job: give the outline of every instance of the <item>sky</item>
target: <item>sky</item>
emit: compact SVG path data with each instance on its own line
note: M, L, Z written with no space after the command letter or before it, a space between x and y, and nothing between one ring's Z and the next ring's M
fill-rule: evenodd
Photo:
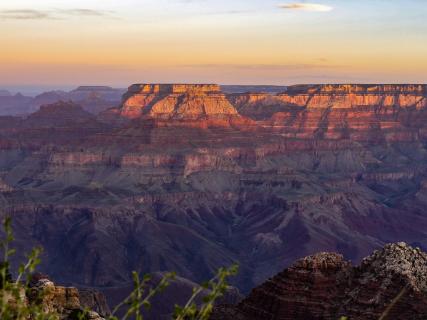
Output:
M427 83L427 0L326 0L299 1L275 0L59 0L0 0L0 88L21 86L48 87L70 87L83 84L125 87L132 83L145 82L183 82L233 84L272 84L283 85L299 83Z

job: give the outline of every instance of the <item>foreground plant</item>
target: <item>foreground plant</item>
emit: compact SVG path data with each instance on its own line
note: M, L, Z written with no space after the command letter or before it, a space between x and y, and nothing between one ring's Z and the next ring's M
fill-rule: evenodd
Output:
M19 266L17 278L14 282L10 273L10 259L17 251L9 246L14 239L12 231L11 222L11 218L5 218L3 225L5 234L4 238L0 243L0 249L3 254L3 261L0 265L0 319L5 320L25 320L29 319L40 320L55 320L60 319L58 315L44 310L43 305L36 301L42 301L42 297L34 297L34 293L30 287L30 283L31 275L35 270L40 261L39 257L41 252L41 248L35 248L28 256L27 261ZM35 303L28 301L27 296L33 295Z
M17 252L9 246L14 241L10 218L5 218L3 223L4 233L4 239L0 241L0 251L3 255L3 260L0 264L0 320L58 320L62 317L58 312L47 309L43 302L45 291L38 291L30 286L31 278L40 262L41 248L36 248L28 255L26 263L19 266L16 280L12 280L10 269L10 258ZM238 266L234 265L229 268L221 268L213 279L193 289L193 294L184 306L176 305L173 319L180 320L208 320L212 312L215 303L228 289L227 279L238 273ZM150 310L152 298L165 290L176 277L175 273L166 273L156 286L152 286L152 279L150 275L146 275L141 279L136 271L132 273L134 289L125 300L114 308L111 316L107 317L107 320L126 320L131 319L144 320L143 310ZM80 320L87 320L91 318L89 310L74 310L67 319ZM201 297L203 302L200 304L196 303Z
M202 284L202 286L198 288L194 288L192 296L184 307L176 306L175 309L175 320L185 320L189 319L194 320L208 320L212 312L216 300L224 295L228 288L227 279L232 276L236 275L238 271L238 266L233 264L229 269L223 268L219 269L218 274L213 279L206 283ZM204 290L210 290L210 293L203 297L203 303L200 307L196 304L195 300L202 294Z

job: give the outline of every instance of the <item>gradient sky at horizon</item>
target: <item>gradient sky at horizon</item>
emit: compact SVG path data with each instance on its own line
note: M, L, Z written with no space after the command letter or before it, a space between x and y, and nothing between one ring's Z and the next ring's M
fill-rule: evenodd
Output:
M416 83L427 82L427 3L423 0L336 0L323 1L251 0L102 0L16 0L0 3L0 86L30 85L35 86L69 86L81 84L104 84L122 87L134 82L214 82L224 84L281 84L337 82L385 82L392 83L411 82Z

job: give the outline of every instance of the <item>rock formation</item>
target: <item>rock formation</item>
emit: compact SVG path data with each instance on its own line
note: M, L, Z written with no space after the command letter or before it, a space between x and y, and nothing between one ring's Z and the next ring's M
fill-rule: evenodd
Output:
M427 212L427 113L422 101L425 96L424 86L412 85L381 86L359 85L290 87L280 94L254 93L224 95L217 86L189 85L138 85L130 87L122 105L111 110L112 118L95 117L71 107L69 115L66 104L51 114L48 108L24 119L16 117L0 117L0 205L14 220L19 252L27 252L30 246L39 245L46 249L42 270L62 283L69 283L77 287L100 287L104 290L129 284L132 269L145 273L175 270L181 277L200 283L212 277L217 268L238 261L242 269L233 284L245 293L300 258L321 251L339 252L348 260L359 262L373 250L389 242L404 241L426 249Z
M361 265L354 267L340 255L332 253L322 253L302 259L292 266L253 290L247 298L235 306L225 305L218 307L211 319L257 320L268 319L286 320L329 319L333 320L345 317L352 319L424 319L427 315L427 255L419 249L415 249L404 243L389 244L382 250L376 252L362 261Z
M128 91L124 96L123 105L121 111L121 116L129 118L136 118L145 115L156 118L196 119L211 117L237 116L237 112L221 91L219 85L195 85L173 84L159 84L155 85L145 84L136 84L129 87Z
M311 109L352 109L356 111L361 108L374 107L376 110L381 107L390 108L414 108L421 109L427 107L427 102L426 97L427 93L425 85L315 85L311 86L305 85L299 86L291 86L287 88L286 92L274 95L265 93L261 94L246 93L240 94L235 94L230 97L241 112L248 114L255 112L259 107L263 106L266 110L266 115L272 115L271 107L276 107L275 112L279 112L281 107L283 111L298 110L298 108Z
M27 298L29 303L36 302L41 304L45 313L55 313L59 314L61 319L66 320L72 320L77 319L77 315L84 310L89 309L88 319L93 320L102 320L111 313L110 312L109 308L106 304L105 297L100 293L88 290L81 292L77 289L72 287L64 287L56 285L46 277L41 277L38 279L32 281ZM42 300L39 302L40 296Z

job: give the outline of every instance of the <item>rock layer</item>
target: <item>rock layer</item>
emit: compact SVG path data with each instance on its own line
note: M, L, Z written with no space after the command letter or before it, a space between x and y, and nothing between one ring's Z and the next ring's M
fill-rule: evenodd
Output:
M346 110L355 112L360 111L385 111L380 108L397 109L412 109L410 108L422 109L427 106L427 93L425 85L313 85L289 86L286 91L275 95L269 94L260 94L248 93L231 95L230 99L237 107L242 114L254 116L260 118L267 118L278 112L299 112L309 109L311 113L317 109L325 110L340 111Z
M61 320L73 320L77 318L77 314L87 309L91 310L88 314L87 318L93 320L102 320L110 314L109 308L106 304L105 297L100 293L93 291L86 291L82 294L78 289L71 287L66 287L58 286L45 277L32 282L29 292L27 294L28 302L30 303L37 302L41 304L44 312L49 313L54 313L59 314ZM42 300L39 302L40 296ZM94 312L95 308L98 312Z
M228 116L237 116L237 112L221 91L219 85L197 85L167 84L163 85L137 84L129 87L128 91L124 96L124 100L121 112L122 116L128 118L137 118L143 115L147 115L156 118L176 118L180 119L185 118L215 117Z
M279 95L260 93L223 95L215 86L204 89L192 86L162 88L150 85L134 87L129 99L135 99L135 108L141 116L130 120L119 115L127 109L123 106L113 109L113 118L79 120L80 116L65 122L66 104L54 118L35 115L25 118L0 118L0 201L3 211L14 218L20 252L25 252L35 244L45 247L45 262L41 269L59 281L77 286L116 287L129 283L132 269L145 273L174 270L183 277L199 283L211 278L217 268L235 261L240 262L241 270L233 285L246 292L301 257L325 250L344 254L345 258L358 262L373 250L389 242L404 241L427 249L427 212L427 116L425 107L376 104L385 96L408 95L412 101L425 94L415 86L398 86L377 90L347 86L313 91L309 88L291 89ZM371 105L350 104L349 108L309 107L305 95L333 101L352 100L351 95L375 95ZM177 99L170 114L150 114L153 106ZM283 95L298 96L299 105L281 101ZM208 101L214 109L208 114L204 111ZM150 96L155 100L146 104L138 103ZM223 112L225 106L231 106L233 111Z
M383 250L374 252L371 256L363 260L360 266L352 267L350 263L345 261L341 255L330 253L322 253L302 259L284 271L253 290L249 296L236 306L219 306L211 319L230 319L251 320L274 319L281 320L338 319L343 316L352 319L424 319L427 315L427 255L419 249L412 248L404 243L386 245Z

